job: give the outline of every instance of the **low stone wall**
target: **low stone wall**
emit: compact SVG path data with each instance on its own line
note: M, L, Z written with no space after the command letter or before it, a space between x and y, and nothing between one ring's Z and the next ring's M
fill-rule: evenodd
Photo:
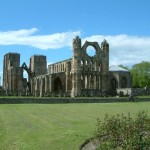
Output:
M150 95L150 88L119 88L117 89L117 93L119 96L122 92L123 95L131 95L129 94L133 93L137 95Z
M123 95L130 95L132 92L132 88L119 88L117 89L117 93L119 96L122 92Z
M8 98L2 97L4 98L0 98L0 104L29 104L33 103L44 104L54 104L71 103L102 103L119 102L128 102L127 98L122 98L118 97L112 98L85 98L86 97L82 98L29 98L31 97L23 98L14 98L12 97ZM150 98L141 98L139 99L137 100L139 101L150 101Z

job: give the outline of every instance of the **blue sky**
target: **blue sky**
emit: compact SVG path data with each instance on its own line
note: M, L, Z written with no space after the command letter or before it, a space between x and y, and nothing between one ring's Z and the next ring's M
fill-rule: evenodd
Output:
M47 62L51 63L70 58L72 55L72 39L78 34L81 38L83 44L85 40L94 41L98 41L100 44L105 38L110 45L110 66L122 64L126 66L131 66L142 61L149 61L150 55L150 21L149 17L150 13L150 0L0 0L0 71L0 76L2 76L3 66L3 55L9 52L16 52L21 54L21 64L25 61L28 65L30 56L37 54L47 55Z

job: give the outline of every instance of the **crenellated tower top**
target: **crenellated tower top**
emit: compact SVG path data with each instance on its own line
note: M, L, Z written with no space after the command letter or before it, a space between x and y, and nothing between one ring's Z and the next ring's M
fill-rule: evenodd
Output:
M76 36L73 40L73 45L76 44L81 44L81 38L80 40L79 36Z
M73 56L80 56L81 50L81 38L80 40L79 36L76 36L74 40L73 38Z
M101 44L101 49L104 51L109 51L109 45L107 41L107 40L104 39L102 43Z

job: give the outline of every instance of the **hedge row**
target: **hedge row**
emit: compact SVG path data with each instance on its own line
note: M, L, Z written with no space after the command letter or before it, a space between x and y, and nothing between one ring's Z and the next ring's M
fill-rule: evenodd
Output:
M30 97L32 98L28 97L27 98L25 97L22 98L18 97L17 98L11 97L4 97L0 98L0 104L20 104L27 103L25 104L31 103L48 104L52 104L69 103L101 103L118 102L128 102L127 98L94 98L90 97L89 99L89 97L85 98L86 97L82 98L61 98L57 97L45 98L36 98ZM148 98L140 98L142 99L138 99L138 101L150 101L150 99Z

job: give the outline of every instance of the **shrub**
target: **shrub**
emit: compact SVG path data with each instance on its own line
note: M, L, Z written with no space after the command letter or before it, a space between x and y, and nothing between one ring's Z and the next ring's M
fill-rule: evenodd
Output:
M97 128L93 138L98 140L99 142L98 141L99 144L97 149L100 150L115 150L113 149L120 150L145 150L150 150L150 119L145 111L141 111L140 113L139 111L135 119L134 120L128 112L128 115L120 114L122 115L118 114L115 116L110 116L106 114L104 118L104 120L102 123L98 118L97 123Z

